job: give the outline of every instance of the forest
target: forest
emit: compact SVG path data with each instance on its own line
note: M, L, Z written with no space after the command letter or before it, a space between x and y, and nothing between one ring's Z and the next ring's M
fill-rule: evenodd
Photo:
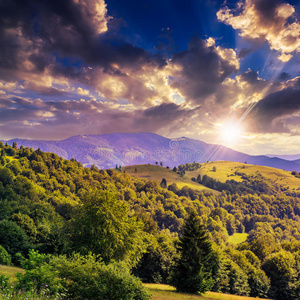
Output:
M208 290L219 292L263 298L294 300L299 299L300 291L300 195L280 189L261 178L246 178L243 183L230 180L222 183L205 175L196 177L196 181L217 191L216 193L192 189L187 186L180 189L175 183L163 187L156 181L137 178L124 173L123 168L100 170L94 166L87 168L74 159L66 160L54 154L20 146L16 143L11 147L0 142L0 264L20 266L27 271L18 277L16 288L25 289L33 286L40 292L46 284L49 296L71 299L148 299L149 295L140 282L170 283L182 290L177 280L180 272L189 259L184 257L183 250L192 239L187 238L192 230L189 226L194 223L203 238L201 246L208 254L199 262L201 286L194 292L202 293ZM228 241L238 233L245 233L248 240L234 245ZM178 172L202 169L200 164L178 166ZM9 278L0 275L0 287L4 290Z

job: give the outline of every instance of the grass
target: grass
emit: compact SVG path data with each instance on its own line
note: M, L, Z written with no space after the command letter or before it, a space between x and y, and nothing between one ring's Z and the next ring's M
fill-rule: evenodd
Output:
M175 182L180 189L185 186L189 187L196 190L204 190L211 191L215 192L215 191L204 186L191 180L191 178L194 176L190 174L184 175L186 176L181 177L175 172L170 169L163 167L154 165L150 165L146 164L147 165L137 165L122 167L122 171L124 171L131 176L149 180L154 180L160 183L164 177L167 182L167 186Z
M213 292L208 292L200 296L195 295L176 293L175 288L168 285L158 284L144 284L150 291L152 294L152 300L250 300L259 299L261 298L257 298L240 296L226 294L222 294Z
M11 281L15 281L16 279L16 274L19 273L24 273L24 270L20 268L16 267L1 265L0 266L0 275L5 275L11 279Z
M186 173L183 177L169 169L159 166L147 164L145 165L137 165L122 167L122 170L134 177L151 180L155 180L160 183L164 177L169 185L175 182L179 188L186 186L196 190L204 190L219 193L191 180L192 176L196 178L200 174L203 178L203 175L207 175L219 181L224 182L232 179L238 182L242 182L244 180L240 174L244 174L255 177L258 175L262 176L267 181L283 186L292 190L300 190L300 178L297 178L291 174L291 172L269 167L253 165L242 163L223 161L218 161L214 162L208 162L201 164L201 168L195 171L186 171ZM213 171L213 167L216 167L216 171Z
M206 174L207 175L222 182L233 179L238 182L242 182L243 180L241 176L236 173L243 173L249 176L254 176L260 175L273 183L288 187L292 190L297 190L300 186L300 178L297 178L290 173L292 172L283 170L270 167L253 165L248 164L244 163L231 162L227 161L218 161L214 162L209 162L201 164L201 169L191 172L187 172L191 177L200 174L202 176ZM214 166L216 167L216 172L212 171Z
M248 234L246 233L235 233L231 236L229 236L228 241L230 243L236 245L246 241L247 239Z

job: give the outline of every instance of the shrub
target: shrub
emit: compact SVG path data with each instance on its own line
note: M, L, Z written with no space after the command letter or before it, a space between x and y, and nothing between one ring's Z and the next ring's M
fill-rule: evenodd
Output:
M3 246L0 245L0 264L5 265L11 265L11 255L9 254L8 253Z
M53 256L40 254L32 250L29 254L29 258L23 265L27 273L18 275L17 290L28 290L33 288L40 293L46 285L51 295L59 295L68 299L103 299L126 300L144 300L149 299L149 293L143 288L142 283L139 279L130 274L129 270L125 263L120 262L118 263L114 262L106 265L97 257L93 255L83 256L76 254L69 258L65 256Z
M9 278L2 274L0 276L0 291L5 292L9 287Z
M45 287L48 293L55 296L63 293L64 289L63 282L64 280L59 277L59 273L55 265L48 263L52 260L50 255L40 254L32 249L29 253L29 259L22 261L22 267L27 271L23 274L17 274L17 278L18 280L16 284L16 290L23 290L28 291L33 290L39 293L44 292Z
M132 300L130 299L141 300L148 299L149 295L143 287L141 281L137 278L131 275L125 263L116 262L106 265L102 262L96 261L96 257L91 255L86 257L76 255L70 260L62 259L58 259L58 263L62 263L61 276L67 279L66 289L67 289L69 298L74 299L99 299Z

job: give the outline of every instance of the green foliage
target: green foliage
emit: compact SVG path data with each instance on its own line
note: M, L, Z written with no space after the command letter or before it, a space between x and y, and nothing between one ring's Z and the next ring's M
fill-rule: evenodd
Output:
M224 293L227 293L239 295L243 295L247 296L250 294L250 290L248 282L248 277L246 274L236 263L232 261L227 259L221 263L223 264L221 268L222 272L220 274L220 291Z
M8 253L3 246L0 245L0 265L11 265L11 255L9 254Z
M123 263L111 263L107 265L96 260L94 256L83 257L76 255L69 260L59 258L55 263L60 265L60 276L66 278L66 289L68 294L68 298L73 299L92 299L139 300L150 299L149 295L143 287L141 281L130 274L128 267Z
M118 261L123 260L127 260L131 265L135 265L139 259L144 247L143 240L142 223L137 221L136 217L129 216L129 211L127 206L124 202L120 201L115 193L107 191L93 191L85 194L82 203L75 212L69 227L71 231L71 249L85 255L91 252L101 256L106 263L114 259Z
M192 162L194 163L187 163L183 165L179 165L178 168L179 171L194 171L199 169L200 167L201 169L201 164L196 162Z
M36 237L37 233L37 229L35 224L32 218L25 214L20 213L16 213L12 215L12 220L18 224L26 233L29 236L33 238Z
M12 184L13 180L13 175L12 171L4 167L0 167L0 183L1 181L4 187L9 185Z
M182 236L180 238L178 244L178 250L180 254L180 258L176 261L172 278L172 282L173 284L179 292L194 293L203 293L213 286L212 270L214 266L212 245L209 239L206 231L200 219L193 210L184 224Z
M69 258L65 256L48 256L31 251L28 259L23 265L26 270L25 274L19 274L16 286L16 290L28 290L33 289L40 294L46 286L50 295L59 296L68 299L104 299L127 300L144 300L149 299L149 295L142 285L141 281L137 278L131 275L129 270L126 264L113 262L107 265L97 259L95 255L82 256L78 254L74 255Z
M292 253L282 250L268 256L262 265L263 269L270 278L271 280L270 296L278 299L295 300L299 298L300 274L299 261L296 261L295 257Z
M268 296L268 292L270 287L270 281L267 277L265 273L260 269L260 261L254 253L248 250L239 251L235 249L231 248L227 248L225 251L228 257L239 266L240 270L239 272L234 266L230 266L236 271L230 273L229 271L230 276L238 276L240 271L244 272L247 277L248 284L250 291L250 296L254 297L258 297L265 298ZM242 286L241 292L244 292L243 289L246 288ZM237 289L237 286L234 288L232 289Z
M269 294L270 284L270 280L262 270L258 268L256 268L252 266L248 271L248 282L250 289L250 296L252 297L267 298Z
M186 216L195 210L200 217L212 240L218 244L224 255L222 262L230 261L236 265L221 263L220 276L219 289L235 292L245 291L247 282L249 295L265 297L271 280L271 293L284 293L285 297L293 297L300 293L299 286L300 193L296 184L298 178L287 172L272 169L272 175L276 180L276 184L260 174L261 167L256 167L252 174L247 173L250 166L229 167L230 174L223 178L221 182L206 175L218 178L224 176L223 163L193 164L185 164L173 170L183 176L185 172L190 176L195 178L194 186L201 182L221 192L217 193L192 189L191 186L184 186L185 180L170 170L163 170L179 179L178 184L170 184L167 189L161 187L159 183L163 177L172 183L167 174L162 175L160 167L155 167L159 181L136 178L115 170L99 170L95 167L85 168L74 159L65 160L54 154L22 147L0 146L0 243L11 257L15 264L23 260L31 246L43 253L69 254L74 250L88 255L89 251L102 255L106 263L114 259L134 265L138 263L134 270L144 281L166 282L178 254L174 245L177 236L180 232ZM278 285L273 272L265 274L261 269L261 265L280 252L281 248L293 255L292 276L285 276L285 284ZM225 250L228 241L236 237L236 233L244 233L248 235L247 242L240 244L234 250ZM289 188L280 182L287 182L285 176L295 182L294 186ZM228 288L230 276L235 279L238 285ZM218 267L209 266L213 279ZM211 172L213 164L217 165L218 173ZM150 166L140 166L137 170L148 168ZM231 175L235 179L240 181L229 180Z
M161 232L157 233L153 236L149 236L148 241L148 245L146 253L145 252L135 269L134 267L134 274L141 278L143 282L148 282L167 283L174 263L178 256L175 246L175 242L177 241L177 234L172 233L168 230L162 230Z
M63 294L65 292L64 283L65 279L63 279L60 275L56 265L50 263L51 257L44 254L40 254L34 251L30 251L28 260L23 261L22 266L26 271L24 274L17 274L17 279L16 290L28 290L34 289L37 293L41 293L46 287L49 293L54 296Z
M0 238L1 244L6 250L12 256L18 252L25 253L27 252L30 246L28 237L23 229L18 226L15 222L7 220L3 220L1 221L0 222Z
M3 274L1 274L0 277L0 293L6 293L9 288L9 277L8 277Z

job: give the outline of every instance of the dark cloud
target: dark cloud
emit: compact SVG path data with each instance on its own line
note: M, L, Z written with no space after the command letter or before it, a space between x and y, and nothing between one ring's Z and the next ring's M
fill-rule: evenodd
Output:
M242 48L238 53L238 58L243 58L247 56L249 54L255 50L251 48Z
M289 74L286 72L281 72L279 76L278 77L279 81L286 81L291 77L290 74Z
M244 81L249 83L253 85L254 84L258 82L259 80L259 78L257 72L250 70L246 72L241 75L241 79Z
M159 55L152 55L145 50L129 43L122 37L114 32L110 32L107 26L109 18L106 14L106 6L103 0L87 0L81 1L61 0L45 0L41 1L35 0L9 0L11 1L0 1L0 76L6 80L20 79L20 73L12 74L10 79L5 70L11 70L39 73L48 68L55 74L63 75L67 77L71 76L84 77L84 65L97 66L108 72L112 70L112 65L117 64L124 67L135 69L149 63L161 67L166 63L163 57ZM70 67L63 60L68 57L77 59L77 64ZM97 2L98 12L96 9Z
M250 120L252 128L255 127L258 132L273 133L290 132L289 128L286 125L286 119L290 118L294 114L300 112L300 89L288 88L287 89L270 94L260 101L256 105L249 115Z
M259 15L261 19L264 19L266 23L266 26L268 23L272 24L277 18L277 13L276 11L277 7L284 1L274 0L254 0L253 3L255 6L255 8Z
M208 96L214 93L218 85L222 83L228 76L237 70L236 64L229 59L229 60L224 59L217 50L215 46L210 46L203 40L199 38L193 38L189 45L188 50L174 54L172 63L181 67L182 69L178 76L171 80L171 85L179 89L187 99L197 103L201 103Z

